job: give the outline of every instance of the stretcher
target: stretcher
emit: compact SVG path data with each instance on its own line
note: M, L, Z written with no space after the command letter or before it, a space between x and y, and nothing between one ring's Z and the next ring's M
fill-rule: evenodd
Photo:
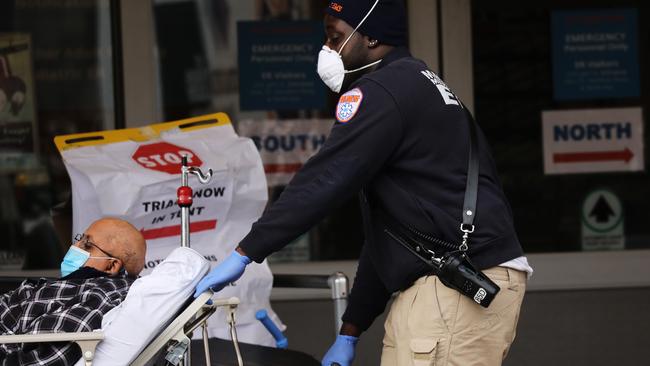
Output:
M239 365L243 366L243 362L236 335L235 320L235 310L240 301L236 298L212 300L210 305L206 303L212 298L212 291L206 291L189 304L182 312L172 319L170 323L129 365L134 366L156 365L161 359L165 359L165 364L178 365L188 363L185 356L188 350L192 333L199 327L203 327L203 336L206 364L211 365L207 334L206 321L215 311L217 307L228 307L228 320ZM0 336L0 343L27 343L74 342L81 348L82 358L76 365L92 366L96 353L96 349L100 342L104 341L105 337L102 331L62 333L44 334L10 335Z
M73 333L39 334L0 336L0 343L65 342L75 342L80 348L83 356L75 366L96 366L121 364L138 366L161 365L192 365L190 345L198 343L190 341L195 330L202 327L202 336L203 356L201 361L206 365L212 365L207 330L207 320L221 306L227 310L225 320L229 326L235 358L230 364L244 365L235 325L237 307L240 301L235 297L220 299L212 299L213 293L209 290L194 299L191 295L196 284L209 271L209 264L199 253L189 248L189 210L192 204L192 191L188 184L189 175L195 175L203 185L210 180L211 171L204 173L199 168L187 166L187 159L183 159L181 170L181 186L177 192L177 202L181 209L181 247L172 252L151 274L138 279L131 288L123 305L129 306L128 298L134 292L148 292L136 283L150 282L155 275L155 270L166 266L168 261L178 262L180 257L188 260L184 267L197 269L180 288L188 293L182 295L178 306L165 312L165 317L152 319L148 316L143 322L156 325L142 345L135 345L115 336L110 326L114 324L120 325L119 317L100 331ZM335 308L335 332L340 328L341 317L347 304L348 285L346 276L340 272L330 276L322 275L275 275L274 287L307 288L330 288ZM270 358L278 355L287 359L294 359L302 366L318 362L296 351L269 354L264 347L250 348L257 346L242 344L252 355L267 352L264 356ZM138 327L131 323L137 319L122 316L121 324L125 324L128 331ZM161 288L153 289L154 293L167 289L169 281L178 280L167 278ZM152 309L138 309L140 316L151 313ZM117 362L113 358L115 354L126 357ZM104 316L105 320L110 317L115 308ZM180 270L176 268L168 271L174 273ZM127 354L136 350L131 357Z
M163 358L164 364L177 366L181 364L187 366L191 364L189 349L193 332L201 326L207 366L211 363L208 345L207 320L220 307L225 307L232 341L237 357L238 366L244 366L238 342L235 324L235 316L239 300L235 297L224 299L212 299L213 293L210 289L194 299L192 293L197 283L209 270L209 263L197 252L189 248L189 209L192 204L192 189L188 186L189 175L194 174L203 185L211 179L212 171L204 173L196 167L189 167L184 156L181 171L181 186L178 190L178 204L181 208L181 247L175 250L147 276L140 278L133 283L125 300L118 306L105 315L102 324L102 330L90 332L14 335L0 336L0 343L73 342L80 346L82 357L76 365L80 366L126 364L134 366L158 365ZM149 331L155 334L145 334Z

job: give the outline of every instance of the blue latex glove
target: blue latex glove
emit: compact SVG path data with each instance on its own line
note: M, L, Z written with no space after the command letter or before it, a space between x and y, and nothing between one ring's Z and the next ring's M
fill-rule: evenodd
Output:
M355 356L355 347L359 339L358 337L343 335L338 335L334 343L325 355L321 363L324 366L330 366L335 363L341 366L350 366Z
M244 272L246 266L251 263L251 259L246 256L243 256L236 251L235 251L222 262L213 269L200 281L196 287L194 295L195 298L205 291L209 288L216 292L221 290L230 283L235 281L241 277Z

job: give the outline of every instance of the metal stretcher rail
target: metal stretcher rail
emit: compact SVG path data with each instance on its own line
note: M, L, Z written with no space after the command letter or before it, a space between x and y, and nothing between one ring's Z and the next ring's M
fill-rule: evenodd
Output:
M282 288L322 289L330 289L334 307L335 334L338 334L342 324L342 318L347 306L347 299L349 291L349 281L346 275L341 272L336 272L330 275L285 274L274 274L274 278L273 287Z
M48 343L53 342L75 342L80 348L85 366L92 366L92 360L95 354L95 350L99 342L105 338L102 332L71 332L69 333L30 334L16 335L4 335L0 336L0 344L25 343L39 343L44 342Z

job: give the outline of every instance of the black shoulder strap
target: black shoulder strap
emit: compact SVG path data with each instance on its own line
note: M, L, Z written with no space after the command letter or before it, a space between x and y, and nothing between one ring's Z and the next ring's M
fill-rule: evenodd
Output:
M467 236L474 231L474 227L473 223L476 215L477 196L479 171L478 144L477 128L467 108L463 105L469 126L470 134L470 140L468 164L466 187L463 205L462 222L460 228L463 233L463 245L466 251ZM461 245L461 250L464 248Z

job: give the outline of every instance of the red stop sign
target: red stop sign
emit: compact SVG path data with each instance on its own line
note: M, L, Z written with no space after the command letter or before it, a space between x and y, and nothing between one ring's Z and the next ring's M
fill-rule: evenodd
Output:
M145 168L159 171L171 174L181 174L182 157L187 156L188 165L200 167L203 163L201 159L191 150L187 148L181 147L165 142L160 142L151 144L139 146L131 158Z

